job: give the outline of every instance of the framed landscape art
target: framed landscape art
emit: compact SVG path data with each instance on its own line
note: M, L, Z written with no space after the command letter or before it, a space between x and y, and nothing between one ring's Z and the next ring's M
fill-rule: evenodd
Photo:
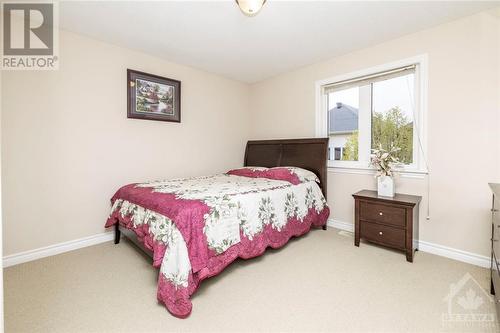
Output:
M174 122L181 122L180 114L181 82L176 80L133 70L127 68L127 95L128 103L127 117L130 118L156 120Z

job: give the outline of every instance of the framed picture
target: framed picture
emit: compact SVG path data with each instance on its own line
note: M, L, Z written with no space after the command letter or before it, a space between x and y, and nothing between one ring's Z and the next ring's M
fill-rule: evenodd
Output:
M174 122L181 122L180 114L181 82L176 80L171 79L129 69L127 69L127 93L128 103L127 117L129 118L154 120Z

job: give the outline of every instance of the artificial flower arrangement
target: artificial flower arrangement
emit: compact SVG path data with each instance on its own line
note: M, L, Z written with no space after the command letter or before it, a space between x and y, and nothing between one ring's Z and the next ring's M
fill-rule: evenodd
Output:
M389 150L384 150L380 144L378 149L372 149L372 153L370 157L370 165L374 166L377 171L375 175L377 179L378 187L378 195L384 196L393 197L395 193L393 176L394 174L394 170L400 166L400 160L395 154L401 149L392 145Z

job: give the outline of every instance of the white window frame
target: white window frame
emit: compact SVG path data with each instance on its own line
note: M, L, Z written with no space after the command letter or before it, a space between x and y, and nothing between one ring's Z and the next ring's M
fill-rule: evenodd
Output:
M413 139L414 145L414 162L410 165L405 165L402 170L403 175L423 175L428 172L426 160L427 150L427 108L428 78L428 58L427 53L413 57L389 63L384 64L318 81L315 82L316 96L316 137L328 137L327 97L323 92L323 88L328 85L334 83L387 71L407 66L416 65L415 74L415 104L414 135ZM338 172L370 174L374 172L374 168L360 158L360 161L340 161L328 160L328 166L330 171ZM359 147L360 156L369 152L369 147ZM363 127L366 122L360 122ZM371 127L371 121L368 123ZM360 128L360 132L364 129ZM371 128L369 132L371 136Z

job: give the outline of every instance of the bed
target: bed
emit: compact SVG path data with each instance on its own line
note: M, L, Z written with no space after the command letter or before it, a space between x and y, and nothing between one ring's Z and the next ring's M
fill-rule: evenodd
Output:
M130 184L119 189L111 199L111 212L105 226L115 228L115 243L119 243L121 234L128 238L152 258L153 266L159 268L157 297L175 317L184 318L191 314L192 306L190 298L203 280L216 275L237 258L246 259L262 255L267 247L280 248L292 238L305 234L313 227L325 227L330 212L326 202L327 174L326 164L328 139L324 138L248 141L245 150L244 166L218 175Z

